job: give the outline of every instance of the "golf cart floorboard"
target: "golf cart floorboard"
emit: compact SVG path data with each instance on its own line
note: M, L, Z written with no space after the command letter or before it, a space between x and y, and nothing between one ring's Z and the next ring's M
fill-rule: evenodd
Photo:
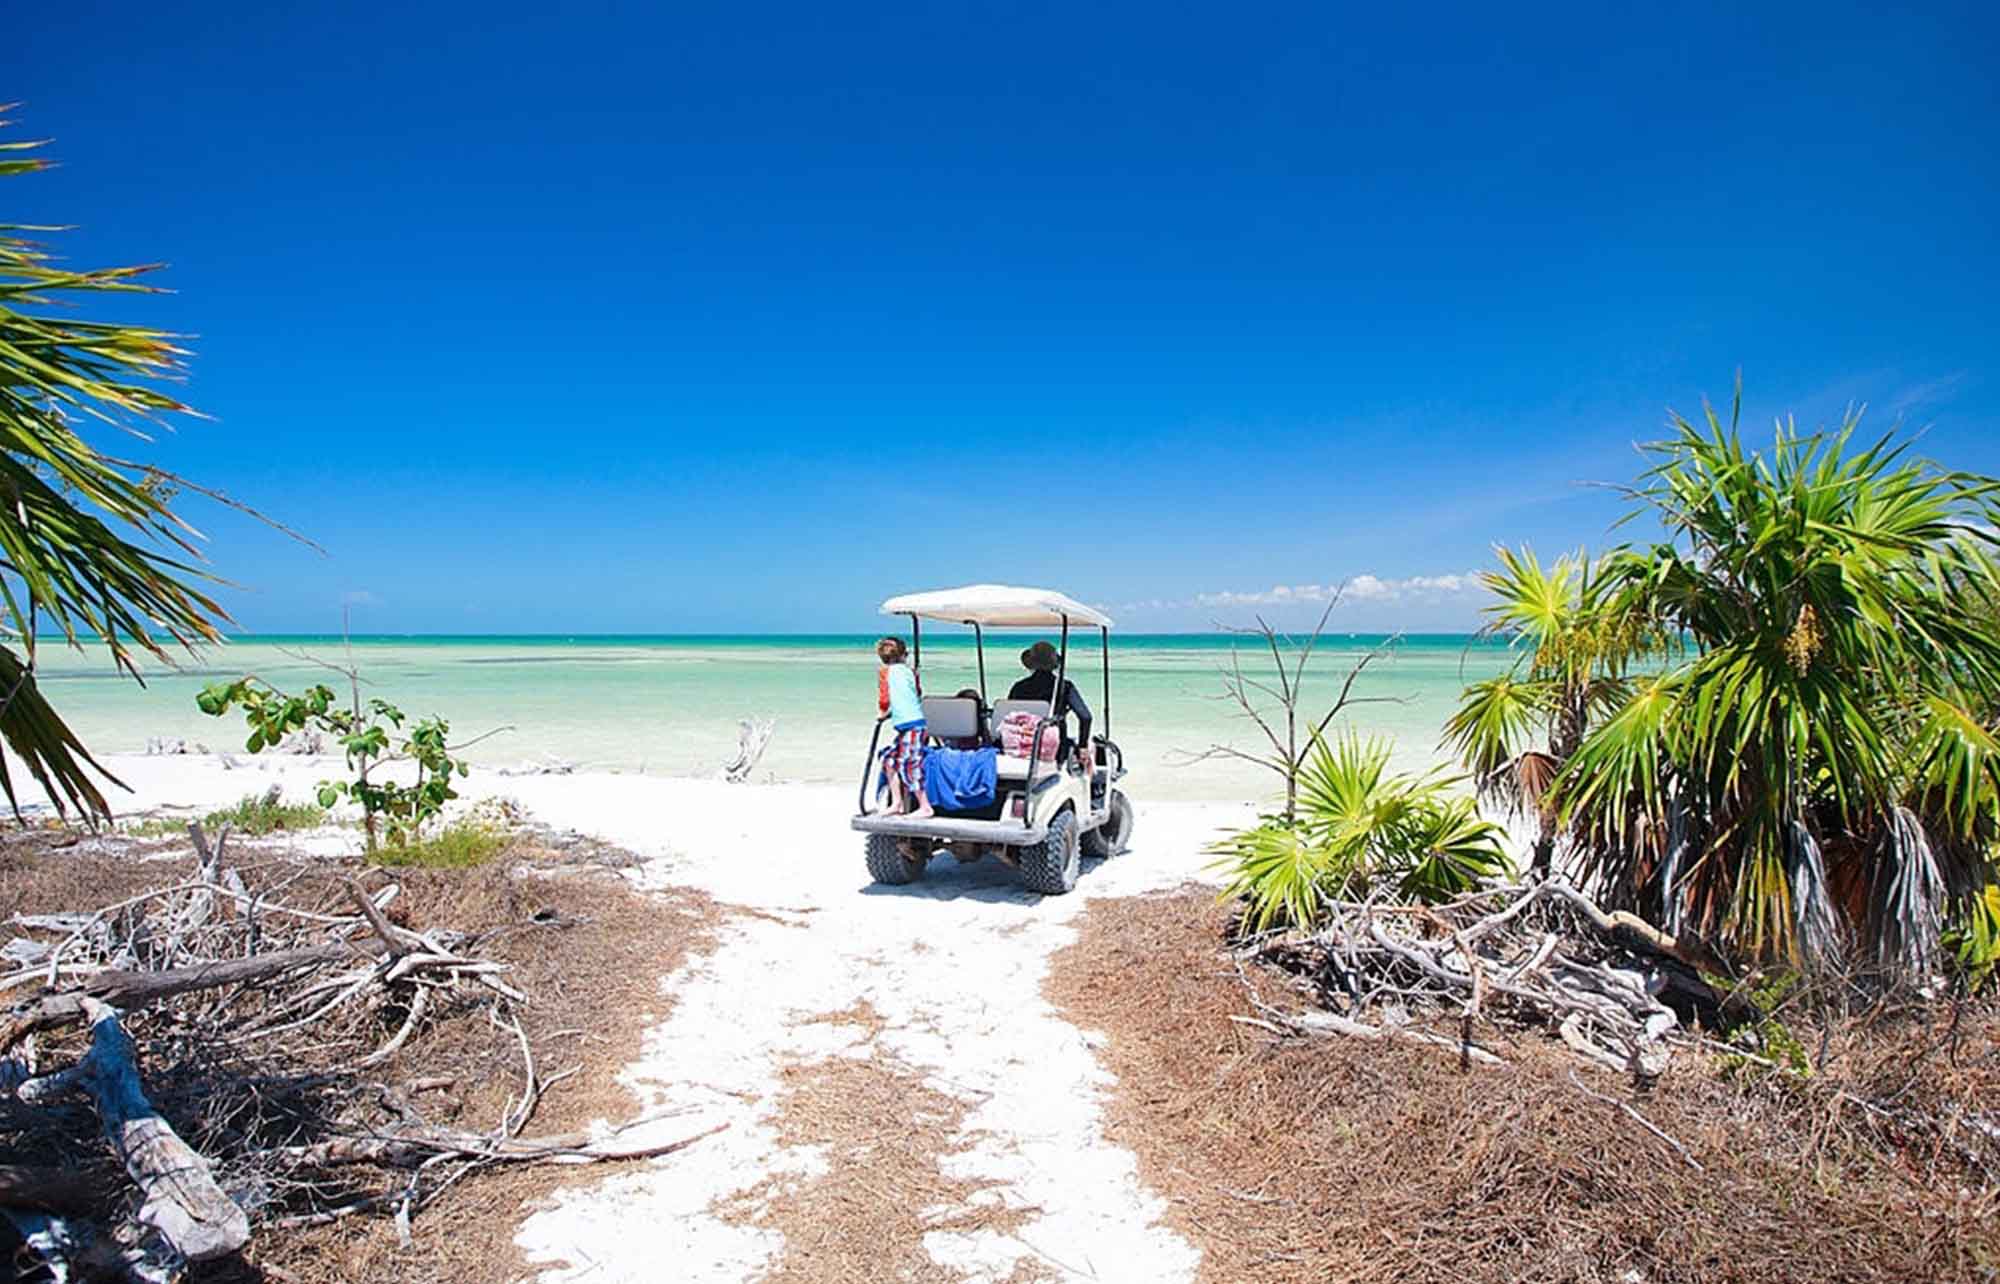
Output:
M975 820L940 817L917 819L906 816L870 814L852 817L851 825L854 830L866 833L882 833L905 837L1023 846L1041 842L1046 835L1046 826L1027 826L1016 820Z

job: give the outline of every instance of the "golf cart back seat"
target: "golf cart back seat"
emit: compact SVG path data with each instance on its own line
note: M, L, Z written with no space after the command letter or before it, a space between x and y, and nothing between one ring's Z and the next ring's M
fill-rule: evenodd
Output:
M995 702L989 716L988 733L990 742L998 746L1001 742L1000 727L1008 716L1015 713L1029 713L1039 719L1048 716L1050 709L1049 701L1004 699ZM1029 775L1030 760L1023 756L1009 756L1004 753L997 760L997 773L1003 779L1024 779ZM1045 758L1035 773L1039 777L1056 775L1052 762Z
M922 704L929 733L939 741L948 743L957 742L985 743L980 722L980 705L977 699L954 697L924 697Z
M1009 715L1017 713L1029 713L1039 719L1050 714L1050 704L1047 700L1031 699L1026 700L1004 699L995 702L989 715L988 734L990 740L998 744L1000 737L1000 727Z

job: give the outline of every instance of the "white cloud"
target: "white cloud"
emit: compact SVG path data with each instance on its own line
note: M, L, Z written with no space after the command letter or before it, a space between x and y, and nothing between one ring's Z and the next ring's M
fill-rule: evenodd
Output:
M1298 604L1325 604L1338 595L1343 602L1405 602L1414 600L1435 601L1477 595L1482 589L1476 572L1385 578L1368 573L1353 576L1343 584L1276 585L1264 590L1226 590L1199 594L1186 602L1129 603L1131 609L1161 609L1184 606L1216 607L1279 606Z
M1292 586L1278 585L1262 591L1223 591L1198 594L1191 601L1191 605L1205 606L1284 605L1296 603L1323 603L1331 599L1338 587L1315 584L1305 584Z

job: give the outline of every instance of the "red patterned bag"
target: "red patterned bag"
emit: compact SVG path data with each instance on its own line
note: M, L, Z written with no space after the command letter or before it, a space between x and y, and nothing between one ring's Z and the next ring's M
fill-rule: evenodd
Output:
M1028 757L1039 718L1035 713L1016 711L1006 714L999 727L1002 750L1009 757ZM1060 744L1060 731L1052 724L1043 730L1039 758L1043 761L1055 761L1058 755Z

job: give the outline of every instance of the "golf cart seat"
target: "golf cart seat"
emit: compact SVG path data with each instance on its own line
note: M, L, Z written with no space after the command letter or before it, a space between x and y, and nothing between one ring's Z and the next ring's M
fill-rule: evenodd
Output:
M1047 716L1051 710L1047 700L1031 700L1002 699L993 704L988 720L988 737L994 744L999 742L1001 725L1009 715L1017 713L1029 713L1038 718Z
M1015 713L1028 713L1040 718L1049 715L1049 703L1043 700L1020 700L1006 699L995 702L989 718L988 730L991 743L997 745L1001 744L1000 727L1008 716ZM1030 761L1027 756L1009 756L1003 752L997 759L996 770L1001 779L1024 779L1029 775ZM1038 776L1059 774L1054 759L1044 758L1037 769Z
M979 701L971 698L955 697L926 697L921 701L929 734L940 742L949 744L964 742L975 744L988 743L982 732Z
M998 754L996 758L996 777L1002 781L1023 781L1028 777L1031 764L1028 758ZM1035 765L1038 790L1042 781L1062 774L1054 762L1046 759Z

